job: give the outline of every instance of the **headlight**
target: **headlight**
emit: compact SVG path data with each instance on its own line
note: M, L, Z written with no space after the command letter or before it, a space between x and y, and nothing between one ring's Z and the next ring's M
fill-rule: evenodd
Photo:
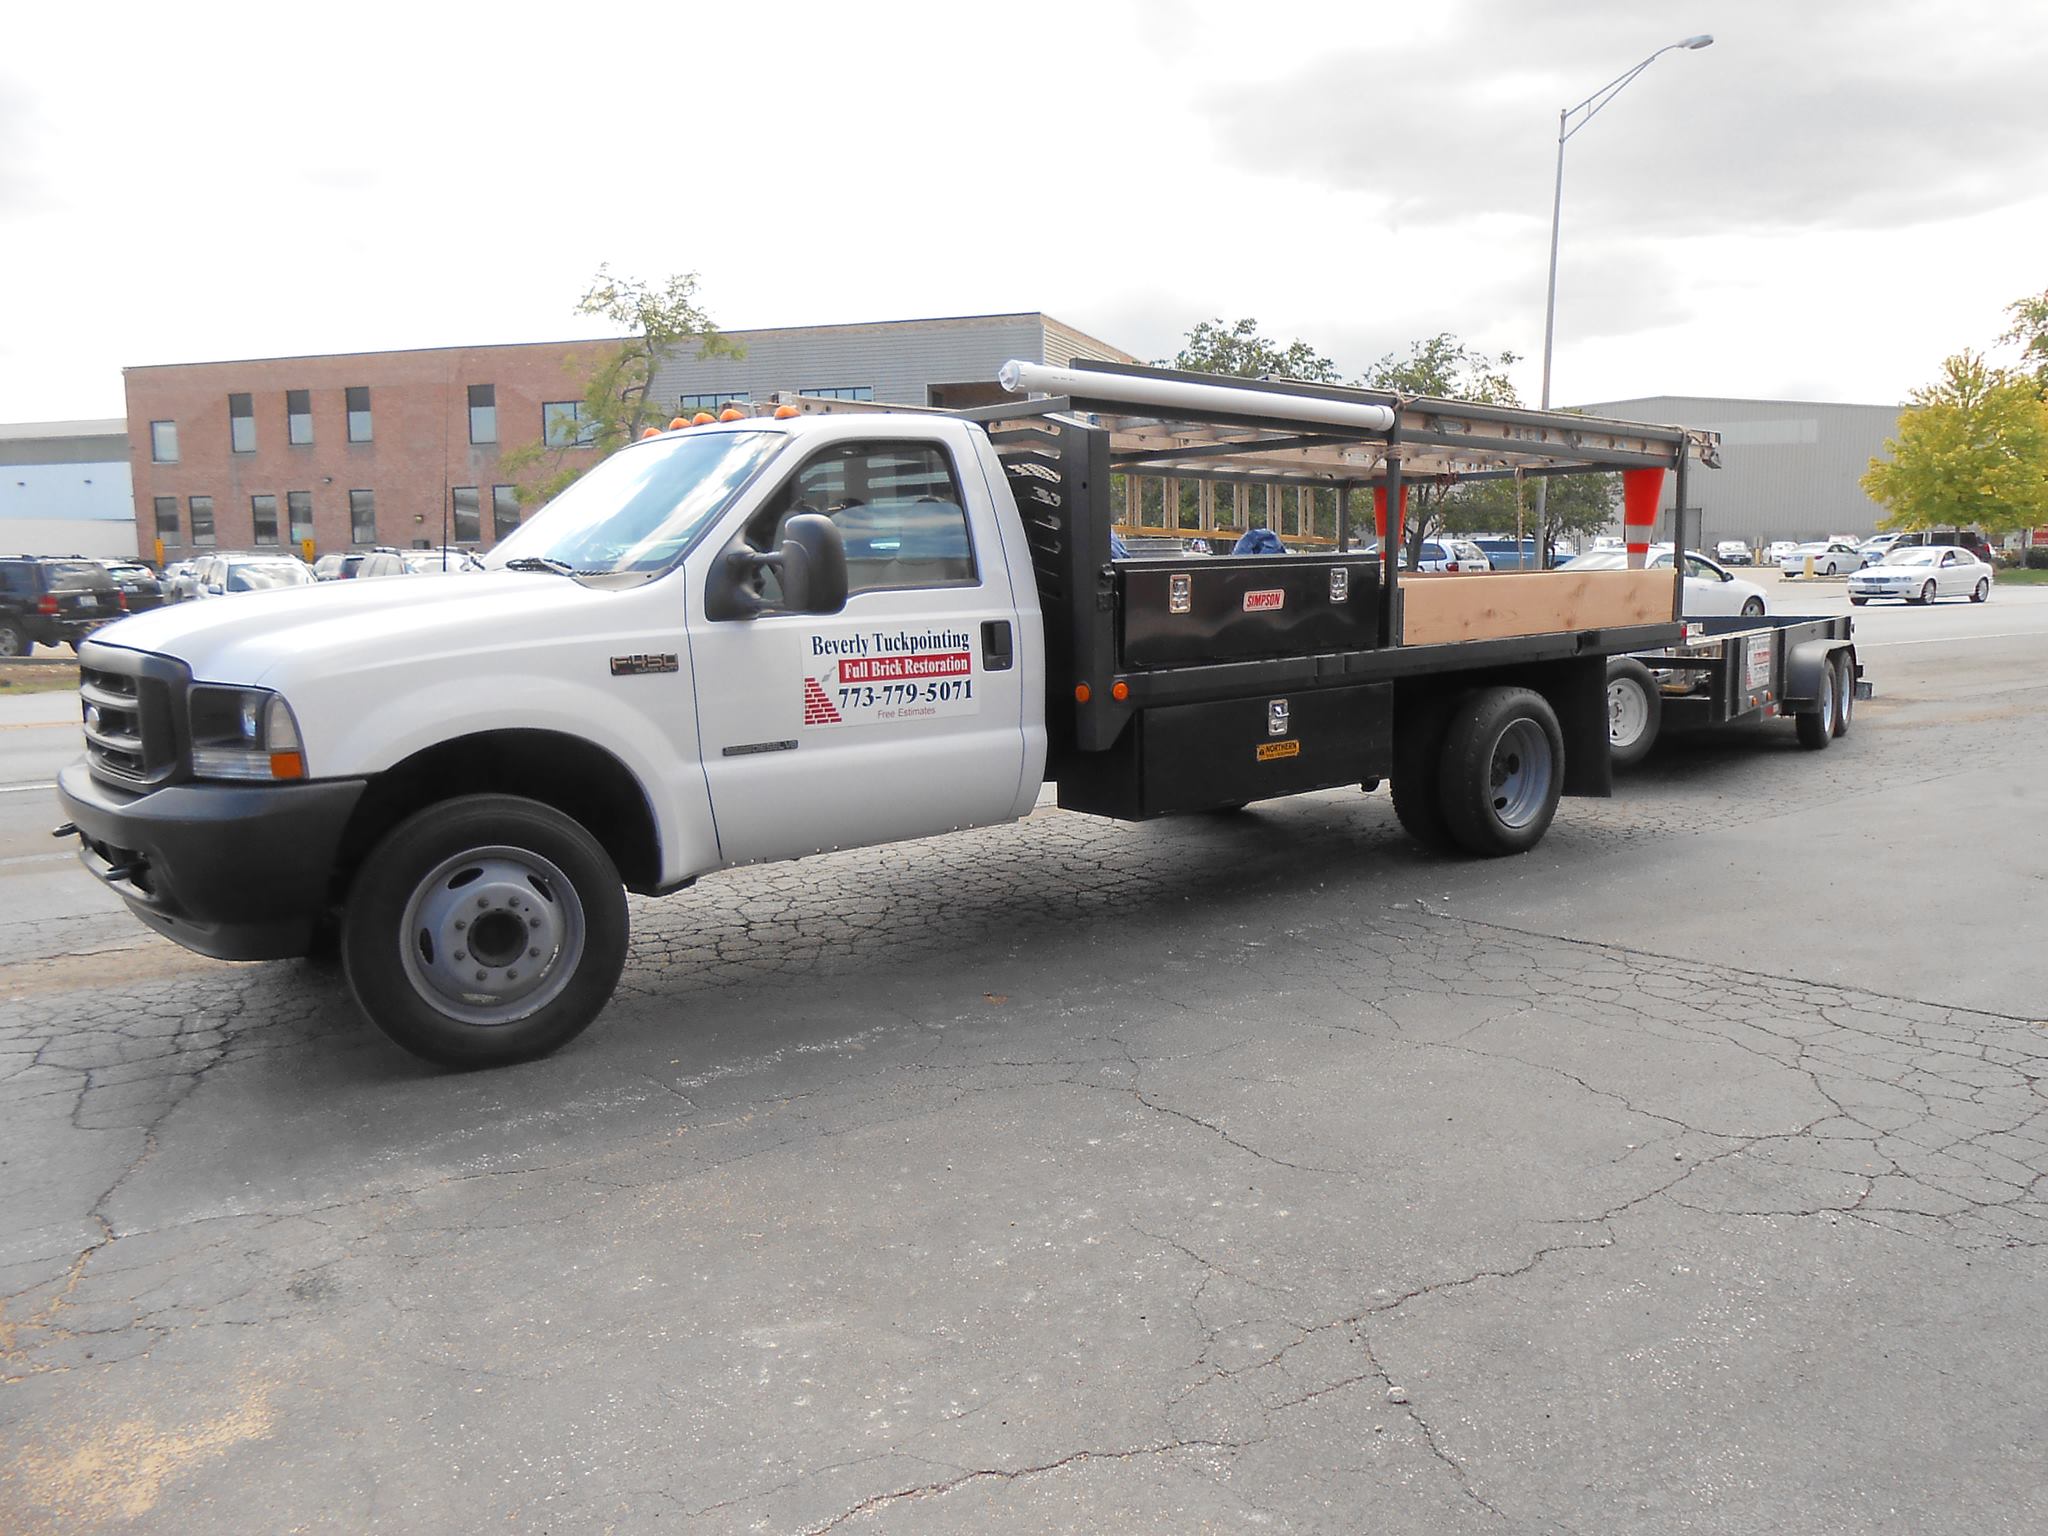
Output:
M270 690L199 685L190 691L190 715L193 771L198 777L269 781L306 779L307 769L296 721L283 698Z

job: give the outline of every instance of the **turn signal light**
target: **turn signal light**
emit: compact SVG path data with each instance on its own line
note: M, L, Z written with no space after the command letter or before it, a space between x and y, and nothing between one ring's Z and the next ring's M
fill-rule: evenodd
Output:
M1112 684L1111 695L1114 700L1120 702L1127 700L1130 691L1127 682L1118 680Z
M269 760L272 779L280 780L300 780L306 777L303 755L296 751L271 752Z
M1075 685L1074 695L1077 702L1083 704L1088 703L1092 697L1092 690L1086 682Z
M777 407L774 412L774 419L780 420L793 418L802 414L798 407L791 405L785 404Z

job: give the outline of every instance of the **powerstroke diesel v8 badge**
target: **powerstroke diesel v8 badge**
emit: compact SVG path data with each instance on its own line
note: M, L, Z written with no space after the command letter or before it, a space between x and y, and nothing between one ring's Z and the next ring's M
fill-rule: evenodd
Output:
M810 666L803 684L803 724L807 727L878 724L978 713L973 644L965 631L867 630L844 635L809 636Z

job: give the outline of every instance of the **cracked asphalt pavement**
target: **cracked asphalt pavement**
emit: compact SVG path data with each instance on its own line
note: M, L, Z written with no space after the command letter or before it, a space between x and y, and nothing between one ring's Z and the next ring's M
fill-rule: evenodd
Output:
M2036 1532L2048 1527L2048 1016L2041 828L2048 823L2048 594L2013 589L1985 607L1858 613L1875 698L1827 753L1800 752L1784 725L1663 748L1607 802L1567 801L1543 846L1512 862L1437 862L1404 843L1384 793L1313 795L1223 817L1123 826L1042 810L1018 826L726 875L635 911L633 956L608 1017L555 1059L482 1075L423 1068L360 1023L334 971L201 961L146 934L49 848L47 793L0 789L0 1530L35 1531L1006 1532ZM24 701L0 726L6 770L32 786L72 750Z

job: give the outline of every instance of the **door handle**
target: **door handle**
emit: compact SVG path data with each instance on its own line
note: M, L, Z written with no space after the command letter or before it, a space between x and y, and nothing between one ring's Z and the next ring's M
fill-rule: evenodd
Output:
M1011 623L1007 620L991 620L982 622L982 662L985 672L1009 671L1014 663L1014 655Z

